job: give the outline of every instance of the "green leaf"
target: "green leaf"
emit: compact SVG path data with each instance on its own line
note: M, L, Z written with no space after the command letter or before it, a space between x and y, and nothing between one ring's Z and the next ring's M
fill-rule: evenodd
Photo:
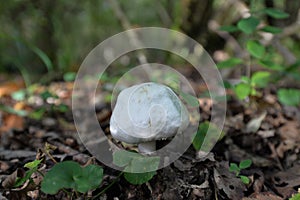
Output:
M26 95L26 90L21 90L17 91L11 94L11 96L14 100L19 101L23 101L25 99Z
M90 165L84 168L83 168L77 163L73 161L66 161L57 164L45 175L41 185L41 189L44 193L51 194L55 194L61 189L66 188L70 188L82 193L86 193L89 190L94 189L99 186L102 180L103 176L103 170L100 166L94 165Z
M265 52L265 47L257 41L251 40L250 39L247 43L246 47L248 51L253 57L258 58L262 58Z
M238 174L240 170L236 163L230 163L229 170L230 172L234 172Z
M271 26L265 26L261 29L259 30L270 33L277 34L282 32L282 29L277 27Z
M244 160L242 160L239 165L240 170L241 169L245 169L251 166L252 162L252 160L248 159Z
M211 146L211 143L216 142L224 133L213 123L211 123L207 121L205 121L199 125L197 132L194 137L192 142L193 146L197 151L201 149L203 151L209 151ZM204 142L205 139L205 144Z
M254 17L250 16L251 17L241 19L238 23L237 26L240 30L247 34L250 34L254 32L259 24L260 23L259 19L258 19Z
M298 190L298 193L293 195L290 199L289 197L289 200L300 200L300 194Z
M52 61L50 59L47 54L36 46L35 46L31 44L29 45L28 45L31 50L38 55L38 56L43 62L47 68L48 72L52 71L54 70Z
M249 184L250 183L250 179L246 176L241 175L239 176L243 183L245 184Z
M138 158L143 157L140 154L132 152L130 152L123 150L119 150L121 151L115 151L113 154L113 163L118 166L120 167L124 167L130 164L131 162L134 158Z
M69 82L70 82L74 81L76 77L76 73L74 72L68 72L64 74L63 77L64 81Z
M260 60L259 63L260 64L264 67L265 67L272 70L279 71L283 71L284 69L284 67L273 62L268 60Z
M28 115L27 111L23 110L17 110L9 106L0 104L0 110L1 110L5 112L17 115L23 117Z
M270 80L270 77L272 75L268 72L263 71L260 71L256 72L252 75L251 80L251 84L255 87L259 88L263 88L267 86Z
M235 91L236 96L241 100L246 99L244 98L248 97L251 92L251 86L249 84L245 83L238 83L240 84L236 85L234 89Z
M36 120L40 120L44 115L46 111L46 109L44 108L40 108L38 109L37 109L33 111L29 114L29 117Z
M125 171L134 173L136 172L140 172L144 173L148 172L155 171L157 170L160 162L160 157L149 157L139 156L141 157L137 157L133 158L130 164L130 165L125 168Z
M290 106L296 106L300 105L300 90L298 89L279 89L279 90L277 94L279 100L282 104Z
M289 14L285 12L278 9L272 8L268 8L264 10L265 13L271 17L278 19L282 19L290 17L289 16Z
M57 96L47 90L43 92L40 94L40 95L43 100L46 100L51 97L53 98L57 98Z
M26 163L24 166L25 167L29 169L32 169L37 167L41 162L41 160L34 160L34 161Z
M75 190L79 191L77 192L85 193L89 191L90 190L95 189L99 186L102 181L103 177L103 170L100 166L94 165L89 165L84 168L82 168L82 175L80 176L75 180L76 184Z
M233 32L239 31L239 30L236 26L230 25L225 25L223 26L222 26L218 29L221 31L225 31L230 33Z
M192 141L193 147L196 148L194 149L198 151L200 150L203 143L209 127L209 123L210 122L206 121L205 122L200 124L196 134L194 138L193 139L193 143Z
M236 67L235 66L243 63L243 60L239 58L230 58L224 61L219 62L217 65L218 69L228 68L232 67Z
M138 173L129 173L125 172L124 174L124 178L130 183L135 185L139 185L147 182L153 178L153 177L156 173L156 171L152 171L154 172Z
M199 107L199 103L198 98L192 95L182 92L180 92L180 96L182 96L182 97L186 103L192 107Z

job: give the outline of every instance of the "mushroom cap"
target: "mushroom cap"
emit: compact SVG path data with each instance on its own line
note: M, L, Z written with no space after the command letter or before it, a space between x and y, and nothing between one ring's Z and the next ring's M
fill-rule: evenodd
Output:
M131 144L135 144L157 140L169 138L186 129L189 123L189 114L185 106L174 92L169 87L155 83L149 82L130 87L121 91L117 99L117 101L110 120L110 132L115 139Z

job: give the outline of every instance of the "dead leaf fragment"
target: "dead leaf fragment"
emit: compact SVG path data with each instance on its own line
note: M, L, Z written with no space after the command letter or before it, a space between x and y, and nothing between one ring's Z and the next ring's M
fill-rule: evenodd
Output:
M264 193L254 194L253 194L248 197L245 197L241 199L243 200L283 200L282 198L276 195L269 192L262 192Z
M217 166L214 170L214 180L216 185L218 189L222 191L223 190L227 196L228 199L237 200L242 199L242 198L244 195L243 191L245 190L245 186L240 179L235 176L235 174L230 172L229 170L229 166L228 162L221 162L219 166Z
M248 133L253 133L257 132L260 127L262 122L265 118L267 113L265 112L263 112L260 116L251 120L247 123L245 132Z

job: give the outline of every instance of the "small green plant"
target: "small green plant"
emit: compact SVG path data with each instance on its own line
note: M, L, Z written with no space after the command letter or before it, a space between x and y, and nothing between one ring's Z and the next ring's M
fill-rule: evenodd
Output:
M298 190L298 193L291 196L293 197L289 198L289 200L300 200L300 187Z
M282 104L290 106L296 106L300 105L300 90L296 89L279 89L278 93L277 94L279 100Z
M31 179L32 174L37 172L41 173L38 171L38 167L42 160L34 160L34 161L26 163L24 166L24 167L29 169L30 170L26 171L25 176L21 177L17 177L16 181L14 185L15 188L22 186L28 179L31 182L33 182L32 177Z
M249 78L245 76L244 75L241 79L241 83L237 84L234 88L234 90L238 98L242 100L249 96L249 95L254 96L258 96L259 94L258 90L257 89L266 87L269 82L271 74L269 72L263 71L260 71L256 72Z
M229 171L235 173L237 177L239 177L243 183L248 184L250 183L250 179L246 176L240 175L241 170L244 169L249 168L251 166L252 162L250 159L245 159L247 160L242 160L239 164L238 166L236 163L230 163Z
M145 157L137 153L120 150L122 151L118 151L114 152L113 157L113 163L118 166L120 167L124 167L124 178L130 183L136 185L145 183L152 179L155 174L158 167L160 161L160 157ZM138 171L142 173L134 173Z
M247 63L245 67L246 76L241 77L241 82L233 87L235 93L238 99L243 100L250 96L259 96L260 94L258 89L265 88L270 82L270 78L272 75L272 82L281 79L284 74L299 80L299 76L294 76L298 74L299 60L290 66L286 66L285 59L272 45L263 43L261 39L261 33L266 32L275 35L281 33L282 29L278 27L267 25L263 19L267 16L279 20L288 18L290 14L275 8L270 8L256 9L255 2L251 0L251 4L249 12L250 16L239 20L237 25L228 25L220 27L220 31L225 31L229 33L235 32L239 32L243 33L244 41L241 41L243 47L248 54L249 55L242 58L232 57L217 64L217 68L221 69L233 67ZM294 91L286 92L288 91L279 91L278 96L280 102L286 105L299 105L298 94ZM251 76L251 66L254 65L266 68L269 71L258 71ZM286 98L287 93L293 93L293 98L290 100Z
M88 192L90 190L94 189L98 187L102 181L103 175L103 170L101 166L95 165L89 165L85 167L81 167L77 162L71 161L63 161L65 162L58 163L46 173L43 180L41 184L41 189L44 193L49 194L56 194L59 190L72 189L77 192L84 193Z

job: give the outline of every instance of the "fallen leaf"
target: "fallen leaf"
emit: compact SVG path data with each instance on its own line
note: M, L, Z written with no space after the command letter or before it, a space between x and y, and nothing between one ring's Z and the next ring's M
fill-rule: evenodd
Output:
M241 199L243 200L282 200L284 199L276 195L269 192L264 192L262 193L255 194L248 196L250 197L245 197Z
M0 128L0 133L6 132L13 129L19 130L23 130L24 128L24 121L23 117L16 115L12 114L8 114L3 117L3 124Z
M279 133L282 139L286 140L291 139L289 140L294 140L296 142L300 142L300 126L299 122L295 121L289 121L285 123L285 125L280 128L279 129Z
M10 95L15 92L25 87L24 81L22 80L15 80L13 81L9 81L5 83L2 83L0 87L0 97L7 96L5 95Z
M265 118L267 113L265 112L263 112L260 116L251 120L247 123L245 132L248 133L253 133L257 132L260 127L262 122Z
M228 199L237 200L241 199L244 196L243 191L245 190L245 186L240 179L235 176L235 174L230 172L228 166L229 166L228 162L220 162L218 166L214 169L214 180L218 189L218 190L222 191L226 194Z
M267 138L272 137L275 135L275 130L265 130L263 131L261 130L256 133L263 138Z

